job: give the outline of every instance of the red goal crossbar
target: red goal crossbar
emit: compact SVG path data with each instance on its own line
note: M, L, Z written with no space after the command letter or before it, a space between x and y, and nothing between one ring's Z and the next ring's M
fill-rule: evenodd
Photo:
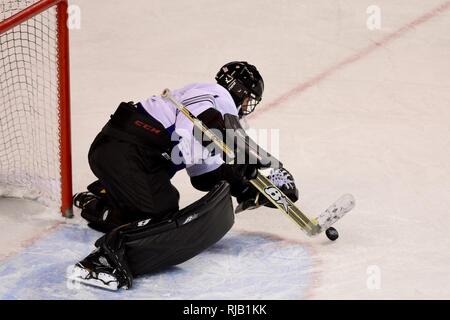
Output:
M61 189L62 196L61 203L61 211L64 217L72 217L72 175L71 152L71 133L70 110L70 85L69 62L69 34L67 25L68 15L67 11L68 7L68 0L41 0L10 17L0 22L0 35L56 5L57 23L57 56L58 80L58 93L60 121L59 135L60 157Z

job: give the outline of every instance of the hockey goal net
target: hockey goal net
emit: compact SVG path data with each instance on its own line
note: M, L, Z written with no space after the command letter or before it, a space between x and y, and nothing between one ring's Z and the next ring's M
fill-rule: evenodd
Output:
M0 0L0 196L24 197L36 200L47 206L57 208L66 216L72 216L72 196L70 144L70 111L68 53L67 0Z

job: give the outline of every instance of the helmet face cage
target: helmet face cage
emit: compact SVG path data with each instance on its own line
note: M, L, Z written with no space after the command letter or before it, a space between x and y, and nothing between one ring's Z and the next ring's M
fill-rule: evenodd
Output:
M242 103L240 110L239 108L239 115L241 116L245 116L253 112L261 100L261 97L258 101L258 98L257 100L254 94L251 94L249 98L248 96L248 99L243 101L243 105Z
M254 66L249 64L246 62L233 62L223 66L216 76L217 82L228 90L232 96L235 103L238 108L240 117L247 115L254 111L256 107L262 99L262 95L264 88L264 83L262 77Z

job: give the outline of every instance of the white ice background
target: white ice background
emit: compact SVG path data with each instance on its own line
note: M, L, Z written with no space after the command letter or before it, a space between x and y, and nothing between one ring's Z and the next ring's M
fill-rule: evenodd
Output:
M0 255L0 297L4 299L31 298L67 299L126 298L189 298L360 299L450 299L450 238L449 234L450 180L450 15L449 2L442 0L378 0L382 21L381 30L369 30L366 25L368 7L374 3L368 0L242 1L76 0L81 12L81 29L71 31L72 118L74 190L83 190L94 178L88 167L87 154L91 142L121 101L139 100L161 92L164 87L176 88L191 82L211 81L221 64L234 60L246 60L258 66L265 80L266 88L263 101L248 123L253 128L280 129L280 159L294 176L300 189L300 206L310 215L316 215L343 193L354 193L357 207L336 225L341 237L333 243L322 237L309 239L289 219L273 209L265 208L238 215L234 229L218 244L191 261L162 273L136 280L134 289L113 294L92 288L69 289L64 278L65 268L89 252L97 234L84 226L79 218L68 222L25 205L2 201L0 219L1 232ZM180 173L172 180L181 193L181 207L203 195L191 187L185 173Z

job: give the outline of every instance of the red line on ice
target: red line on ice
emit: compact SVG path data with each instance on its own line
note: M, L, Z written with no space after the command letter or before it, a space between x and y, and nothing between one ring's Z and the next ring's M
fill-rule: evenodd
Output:
M346 58L306 81L300 83L293 88L267 104L256 113L252 114L252 118L273 108L281 105L288 100L320 82L344 67L360 60L376 50L385 46L392 41L399 38L412 29L428 21L437 15L442 13L450 8L450 1L447 1L432 10L422 15L400 28L394 32L389 34L381 39L364 48L356 53Z

